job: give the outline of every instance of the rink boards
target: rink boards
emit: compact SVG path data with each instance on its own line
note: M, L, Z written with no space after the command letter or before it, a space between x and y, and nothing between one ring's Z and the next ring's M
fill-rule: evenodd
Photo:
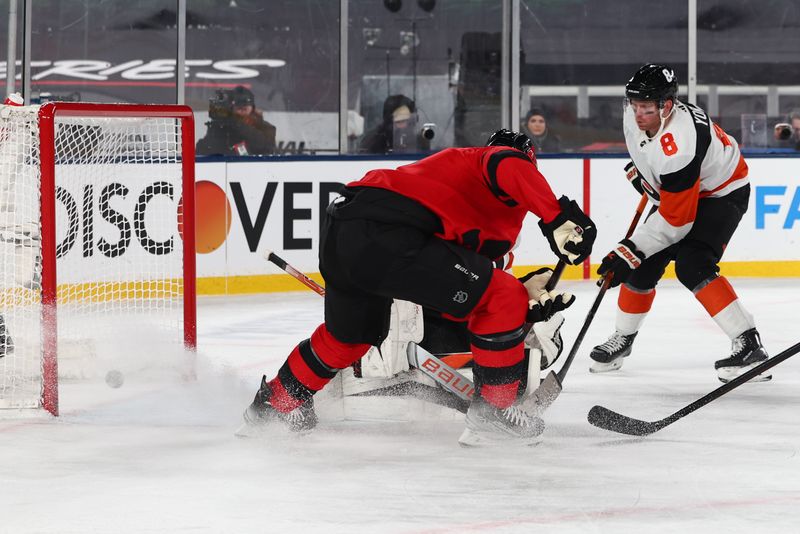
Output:
M295 266L319 280L317 254L321 216L341 185L360 178L368 169L392 168L414 161L345 158L283 159L198 162L196 167L198 220L197 237L198 293L203 294L253 293L299 289L304 287L263 260L263 250L272 249ZM796 157L749 157L751 188L749 208L727 250L722 263L723 273L732 276L778 277L800 277L800 179ZM573 279L593 277L598 260L622 237L634 212L639 197L624 177L623 168L628 160L623 158L573 158L540 159L539 166L557 195L564 194L577 200L597 224L599 231L594 253L586 265L568 268L564 277ZM533 217L529 215L523 228L521 243L515 251L515 265L523 272L527 266L553 264L554 258Z

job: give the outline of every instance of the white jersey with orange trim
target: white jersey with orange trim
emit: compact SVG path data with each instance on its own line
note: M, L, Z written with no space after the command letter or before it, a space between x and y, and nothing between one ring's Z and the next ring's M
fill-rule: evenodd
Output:
M653 139L637 127L632 107L626 107L623 122L624 134L630 156L643 179L642 185L658 209L634 233L631 239L647 257L683 239L691 229L696 216L698 201L706 197L721 197L748 184L747 165L742 157L736 140L711 121L703 110L694 105L675 100L673 111L660 132Z

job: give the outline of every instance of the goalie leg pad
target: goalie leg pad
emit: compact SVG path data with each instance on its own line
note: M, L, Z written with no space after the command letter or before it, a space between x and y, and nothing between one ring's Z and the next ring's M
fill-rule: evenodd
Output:
M540 362L540 370L546 369L553 365L563 351L563 342L560 331L561 327L564 322L564 318L562 314L558 312L551 316L549 320L534 323L527 336L525 342L526 347L531 349L531 362L533 362L535 368L536 362ZM534 357L534 351L540 355L538 359ZM530 374L534 374L532 369Z
M422 340L424 332L424 325L422 307L407 301L395 300L391 307L389 334L379 348L373 346L361 360L361 375L365 378L389 378L409 370L407 351L408 343L417 343Z

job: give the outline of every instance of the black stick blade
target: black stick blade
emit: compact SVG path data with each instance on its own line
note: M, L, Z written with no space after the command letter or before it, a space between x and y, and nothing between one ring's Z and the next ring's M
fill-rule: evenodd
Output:
M651 434L659 430L663 426L657 422L648 422L628 417L596 404L588 413L588 420L590 424L599 428L619 433L636 436L643 436Z

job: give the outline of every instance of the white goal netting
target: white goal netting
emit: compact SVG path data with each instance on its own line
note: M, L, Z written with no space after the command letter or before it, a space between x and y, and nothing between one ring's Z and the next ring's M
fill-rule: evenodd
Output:
M105 372L116 352L140 353L152 359L156 351L172 351L186 342L184 239L182 229L185 160L194 154L183 154L181 119L156 113L149 117L141 105L135 116L125 116L126 107L105 106L95 116L92 105L71 105L70 112L59 113L58 105L50 104L54 122L54 143L37 106L0 106L0 316L0 353L0 407L41 407L43 391L56 386L47 382L48 336L57 332L57 361L61 377L83 377ZM42 294L56 281L56 325L48 324ZM47 185L54 164L55 187ZM55 205L54 220L48 207Z

